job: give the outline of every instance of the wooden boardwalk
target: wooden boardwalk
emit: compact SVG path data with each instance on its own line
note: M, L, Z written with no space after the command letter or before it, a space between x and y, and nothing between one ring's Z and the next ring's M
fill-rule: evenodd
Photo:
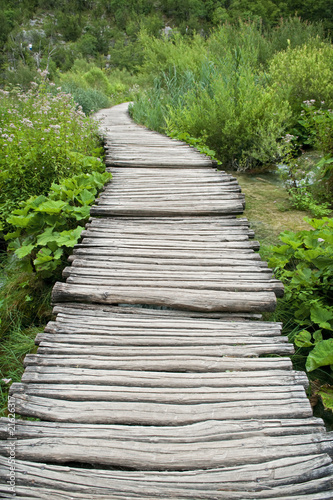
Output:
M38 352L27 356L22 381L10 387L17 414L41 420L17 420L15 427L15 499L150 500L228 500L239 499L322 500L333 499L332 434L326 432L321 419L314 418L306 395L307 379L303 373L294 371L288 355L293 352L287 338L281 336L281 324L262 321L261 312L273 310L283 288L256 252L258 245L246 219L239 217L244 208L244 197L235 178L215 169L211 161L183 143L165 137L134 124L127 115L127 104L98 112L106 142L107 166L114 175L90 212L92 217L64 273L66 282L56 284L53 293L55 319L37 336ZM9 448L13 443L8 433L8 418L0 420L0 498L8 498Z

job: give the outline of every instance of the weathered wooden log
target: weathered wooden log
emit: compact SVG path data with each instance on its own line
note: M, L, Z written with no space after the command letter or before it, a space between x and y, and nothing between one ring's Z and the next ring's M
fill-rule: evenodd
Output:
M75 285L57 282L53 289L52 296L52 302L80 301L79 302L114 304L122 303L135 304L146 304L173 307L173 308L203 311L217 311L236 312L240 311L249 312L273 311L275 308L276 300L274 292L227 292L216 290L208 290L202 291L183 289L179 292L173 289L158 289L153 287L141 288L110 287L106 286L99 289L94 286L84 285Z

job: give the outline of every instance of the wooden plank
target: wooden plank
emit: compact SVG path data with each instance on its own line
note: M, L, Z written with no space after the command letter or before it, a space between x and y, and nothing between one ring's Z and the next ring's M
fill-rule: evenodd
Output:
M49 322L44 331L47 333L41 333L37 335L37 343L42 339L47 338L62 342L66 338L70 341L75 338L90 339L91 343L101 341L102 337L105 341L122 344L134 344L142 342L146 344L158 342L162 345L168 343L188 345L219 345L240 343L243 344L250 344L259 342L263 344L270 343L283 343L288 341L287 337L277 336L280 333L273 330L250 331L231 330L217 329L194 329L192 333L189 326L187 328L176 328L150 325L150 328L146 328L142 325L136 326L130 323L126 326L126 322L111 322L95 320L87 323L87 317L81 321L74 321L58 318L56 322ZM99 339L94 340L94 337L99 337ZM52 334L57 333L56 337Z
M24 363L26 367L28 365L51 366L61 366L113 370L125 370L134 371L143 369L147 372L175 372L177 377L182 372L193 372L197 375L189 376L185 379L187 380L198 377L198 373L207 373L208 378L214 380L216 377L210 375L208 372L218 372L220 377L222 372L230 373L239 372L249 372L259 370L291 370L291 362L289 358L230 358L224 357L215 362L211 359L203 358L194 360L184 357L178 357L176 362L171 359L159 357L160 364L152 362L152 359L146 360L147 366L143 367L144 360L141 362L132 358L128 361L118 359L117 367L115 360L111 365L109 357L89 355L77 357L66 356L66 357L54 355L50 356L34 354L30 354L25 357ZM128 365L125 367L120 365Z
M234 215L231 214L227 215L220 215L188 217L177 216L173 217L137 217L125 216L121 218L115 217L96 218L90 217L88 222L92 225L97 226L117 226L123 228L135 229L139 227L148 227L152 230L165 228L166 229L192 231L202 230L207 231L218 231L227 228L248 228L250 224L245 218L237 217Z
M324 433L325 429L322 419L311 417L306 419L278 419L244 420L236 421L232 420L206 421L193 424L176 426L137 426L92 424L60 423L41 421L26 421L17 419L15 423L15 436L19 439L24 439L48 437L60 437L64 438L76 436L82 438L92 438L117 439L140 442L151 441L184 443L195 442L229 440L235 438L251 437L258 436L261 431L264 435L273 436L281 436L313 433L318 434ZM7 439L8 435L8 418L0 417L0 438Z
M54 304L54 311L58 306L66 315L66 311L73 311L77 309L81 310L81 314L87 313L91 315L91 312L98 310L100 314L114 313L119 318L133 318L145 318L156 319L157 315L169 320L175 319L176 320L187 321L188 319L197 320L219 320L224 323L227 322L236 322L233 324L239 324L238 322L257 320L262 322L262 315L253 313L234 313L214 312L192 311L187 311L172 309L141 306L133 305L123 305L91 304L76 302ZM268 322L271 326L273 324Z
M173 202L178 205L179 202L182 206L188 203L193 204L193 202L200 204L216 203L218 204L223 201L229 202L233 200L244 202L245 198L245 195L241 193L234 193L229 191L225 192L221 191L211 191L206 193L199 190L187 191L182 194L176 193L172 193L170 189L167 192L155 194L155 190L152 188L150 193L123 193L119 192L114 196L109 192L101 192L98 198L94 201L99 204L111 204L132 203L134 202L138 204L155 202L156 205L166 202Z
M198 356L203 357L210 356L214 359L218 359L218 356L235 356L240 357L257 356L271 354L290 355L294 353L294 347L290 344L262 344L260 341L255 344L240 345L235 341L234 345L214 346L207 346L203 345L197 346L190 345L184 346L178 345L174 347L170 345L164 346L154 346L153 353L153 357L162 356L174 356L175 360L180 356L190 356L194 359ZM121 347L107 344L96 345L91 343L89 347L89 352L94 355L103 355L111 357L110 362L117 357L124 357L134 355L137 359L141 356L149 356L152 352L152 346L136 346L134 351L132 346L127 347L125 346ZM43 341L40 345L38 351L39 354L76 355L80 356L87 353L87 345L72 344L63 342L61 344Z
M259 268L265 268L265 263L254 259L244 260L246 259L221 259L220 263L213 262L209 259L196 259L187 261L183 259L166 259L158 258L152 259L148 257L138 257L132 256L116 257L112 256L103 258L99 258L98 254L95 258L86 259L74 254L70 260L73 267L92 268L137 269L149 269L172 270L195 272L203 268L209 272L222 272L228 269L237 269L237 271L247 272Z
M254 369L254 366L263 367L264 363L256 365L245 363L248 359L245 354L242 358L242 351L236 363L235 358L227 357L198 356L194 357L180 355L176 357L164 356L129 357L115 357L91 354L92 355L73 355L67 354L66 356L54 354L46 355L35 354L27 355L24 361L25 365L32 364L55 366L75 366L83 368L87 368L117 370L141 370L163 372L161 371L178 372L184 371L197 372L219 372L227 370L238 370L239 365L244 361L243 366L243 372L247 369ZM266 363L268 368L275 368L274 364ZM263 358L252 358L258 361ZM234 352L234 356L238 355Z
M192 241L194 240L205 241L221 241L225 238L231 239L248 238L250 231L246 228L237 228L233 230L228 228L222 229L217 231L215 230L208 233L208 231L202 232L186 232L180 228L177 232L173 229L171 231L167 231L164 227L159 230L153 230L149 226L145 229L141 230L138 228L129 230L122 227L118 229L113 227L109 228L106 225L99 228L92 228L90 227L81 234L82 237L88 235L91 237L103 237L112 235L118 238L120 234L124 238L132 238L138 237L138 235L148 238L161 239L164 237L166 239L177 240L181 238Z
M213 195L211 194L219 195L219 194L223 195L241 193L241 189L239 185L234 183L217 183L217 186L211 183L198 186L193 183L189 183L185 185L172 185L168 184L168 188L167 193L180 196L187 195L191 193L194 195ZM166 193L165 185L162 184L148 187L131 184L124 186L122 182L114 183L111 181L108 185L107 183L101 193L102 195L117 196L142 196L152 194L156 197L167 194Z
M234 328L241 328L245 325L250 328L256 328L256 324L246 319L238 319L236 321L227 314L221 313L198 312L190 311L182 311L174 309L149 308L147 307L115 306L103 304L88 304L77 302L70 302L55 305L54 310L55 313L71 314L77 315L80 320L80 314L94 315L96 314L107 318L111 314L117 318L124 318L129 319L135 315L144 320L149 318L151 320L174 322L183 322L192 321L193 326L198 323L199 325L204 322L208 324L215 325L219 323L221 327L230 325ZM281 328L283 323L275 323L267 321L260 321L260 325L269 328ZM248 317L252 320L252 314ZM221 320L216 323L216 319Z
M237 388L242 387L265 387L288 386L300 384L308 387L308 380L304 372L292 372L272 369L275 367L266 368L262 367L260 371L245 370L238 372L227 371L223 372L204 372L190 373L182 372L144 371L127 370L117 369L113 370L106 363L102 365L94 360L87 360L83 365L81 357L76 366L74 361L71 357L67 363L59 363L59 356L55 362L42 363L40 359L27 359L28 364L22 378L23 383L52 383L59 378L65 383L100 385L125 385L129 387L158 387L162 388L175 387L182 389L188 387L218 387L222 388L229 387Z
M235 388L213 388L209 387L191 388L165 388L162 392L160 387L152 388L142 387L114 386L102 386L64 383L32 384L14 383L10 389L11 394L23 394L49 398L62 399L73 401L112 401L166 403L181 404L236 402L240 399L243 401L260 401L263 399L273 401L277 401L283 398L293 397L302 401L308 401L303 386L295 386L290 387L282 386L263 386L258 389L252 387L250 392L248 387L235 389Z
M229 235L238 234L243 234L247 235L252 232L247 225L239 225L235 224L234 226L222 225L215 224L214 227L212 222L205 226L199 225L189 225L181 224L173 226L169 224L145 224L144 222L138 223L134 226L129 223L122 223L119 219L114 222L107 219L95 219L93 224L91 223L86 225L87 230L98 233L102 231L111 232L117 232L123 234L154 234L154 236L163 234L175 236L182 235L185 237L213 237L217 238L221 235L227 234ZM94 222L98 220L98 224Z
M92 227L88 225L88 226L81 236L103 237L100 235L104 233L104 237L109 234L118 237L122 234L122 238L126 238L137 237L138 235L146 237L162 238L163 236L167 239L179 239L183 236L183 240L187 240L214 241L227 237L236 239L241 236L247 238L254 233L246 227L241 227L233 229L227 228L215 229L212 231L205 230L187 231L183 228L177 229L173 228L170 230L164 226L159 229L153 228L151 226L131 228L104 225L99 227Z
M204 331L207 335L207 330L253 332L260 335L260 332L272 332L279 333L282 327L282 323L259 321L253 322L245 319L231 320L223 314L215 313L201 313L189 311L168 310L143 308L139 307L124 307L94 304L78 303L64 303L56 305L53 310L54 314L57 314L57 322L62 321L74 320L75 324L82 323L88 327L88 322L93 325L103 324L121 326L128 328L132 327L157 328L175 328L179 329L184 328L191 328L191 334L195 335L197 330Z
M228 258L231 254L230 250L220 250L215 251L207 249L198 250L174 249L156 249L152 247L141 247L139 258L147 258L182 259L184 263L186 261L194 261L198 262L204 260L208 261L217 266L221 259ZM105 256L110 257L111 252L107 246L93 246L76 245L73 251L74 255L97 258L100 256ZM241 248L233 249L232 254L235 258L243 260L256 260L261 259L259 255L254 253L253 245L246 248ZM132 257L135 255L133 249L129 248L112 247L112 255L120 257Z
M185 241L172 241L167 239L161 242L151 237L143 238L137 237L133 237L130 239L105 236L102 242L100 238L83 238L82 243L75 246L78 248L85 246L103 247L108 246L111 254L111 249L119 247L123 248L128 247L135 246L135 249L148 247L159 248L162 250L171 249L169 250L177 249L179 252L182 248L186 251L197 250L209 250L212 245L208 242L202 241L204 242L197 241L193 242ZM234 241L232 237L230 240L216 242L214 246L215 250L237 249L252 249L258 247L258 242L248 241Z
M91 215L97 216L114 215L120 216L127 215L150 216L169 216L175 214L190 215L194 215L229 214L227 213L239 214L243 213L244 207L242 203L236 202L223 204L221 203L210 206L181 206L172 204L168 207L157 207L152 205L150 208L143 205L142 207L134 206L132 207L128 205L124 206L93 205L90 210Z
M172 331L150 333L147 336L145 330L139 332L134 330L114 333L105 327L105 335L91 326L89 333L82 333L82 327L77 327L73 326L72 333L62 334L58 332L54 335L57 329L58 324L53 322L53 328L49 326L48 331L53 330L54 333L42 333L38 334L35 341L37 344L46 343L48 345L61 343L87 345L131 346L217 346L223 350L222 341L224 346L231 346L236 344L245 345L262 345L263 347L273 345L278 349L289 341L287 337L270 337L266 338L262 336L221 336L219 335L208 337L203 333L193 338L188 331L179 335Z
M90 286L94 285L99 287L108 286L116 287L120 289L129 287L134 290L139 287L140 291L144 286L146 289L151 288L156 289L160 287L163 290L201 290L205 293L210 290L213 290L233 293L238 292L242 293L247 292L251 293L258 292L273 292L278 297L282 297L284 292L283 287L280 282L272 280L256 280L253 282L245 280L242 282L236 282L231 279L218 281L205 282L203 281L195 282L195 280L189 281L172 279L168 280L164 279L154 278L146 280L138 278L131 279L123 278L115 279L111 277L99 278L93 278L89 276L78 276L74 275L67 278L67 284Z
M309 401L291 396L281 398L277 401L263 400L243 401L215 403L185 404L174 404L106 401L80 402L32 396L25 394L12 394L15 399L16 411L21 415L27 415L43 419L63 422L94 423L106 424L110 423L150 425L175 425L198 422L207 420L232 419L239 420L257 418L268 418L273 416L277 418L293 418L312 417L312 410Z
M295 500L301 497L305 500L325 500L332 499L331 486L332 467L326 454L285 458L256 464L201 471L160 473L151 471L118 471L86 469L17 460L17 493L31 497L35 490L38 499L61 499L76 498L88 497L93 500L147 498L165 500L173 499L182 500L197 499L199 494L201 499L236 500L252 499L271 498L283 500ZM8 473L8 464L0 456L0 477L5 478Z
M325 453L330 446L329 439L317 435L273 436L234 439L232 449L228 441L214 441L195 443L152 443L146 442L144 450L142 442L114 440L83 438L66 438L66 446L60 438L47 438L18 441L16 445L16 458L39 461L51 459L53 463L70 462L80 462L148 470L189 470L193 469L237 466L254 463L259 463L265 460L274 460L288 456L311 455ZM0 445L0 452L6 452L6 444ZM131 452L127 453L130 447Z
M52 301L57 302L80 301L78 302L116 304L120 303L135 304L142 304L164 306L182 309L204 311L247 312L251 312L274 311L276 303L276 298L273 292L228 292L217 290L209 290L201 291L186 289L182 289L179 293L174 289L165 288L143 287L139 288L111 287L106 286L101 289L96 288L95 286L70 284L57 282L53 289L52 296Z
M128 170L118 167L113 167L114 178L128 178L133 180L139 177L143 177L150 179L148 180L168 177L170 183L175 183L178 179L187 181L189 179L197 181L199 177L205 179L226 180L226 176L228 177L227 182L237 182L236 178L218 170L213 167L208 169L204 166L201 170L197 169L190 171L186 168L182 170L181 168L174 170L171 166L169 169L156 167L154 170L145 167L139 166L134 171L130 169Z
M72 264L72 266L64 268L63 276L75 275L79 275L97 277L130 277L147 278L165 278L184 279L187 281L194 279L200 281L206 278L208 282L217 279L221 281L229 279L242 281L245 280L253 280L257 279L261 281L265 279L269 280L272 276L272 270L267 268L250 266L221 266L216 273L207 268L203 271L196 269L195 272L187 269L185 273L176 266L172 269L163 270L163 267L157 274L155 270L150 271L147 269L131 269L127 271L127 267L121 270L114 268L114 264L111 260L111 265L106 262L97 268L88 266L76 266ZM159 270L159 265L155 267Z

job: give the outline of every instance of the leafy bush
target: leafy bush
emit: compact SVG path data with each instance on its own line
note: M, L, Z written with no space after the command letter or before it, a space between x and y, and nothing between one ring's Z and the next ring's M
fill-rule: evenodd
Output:
M202 64L207 57L204 39L199 34L190 39L183 37L179 34L174 34L171 39L163 38L157 38L149 36L145 30L141 30L139 37L139 42L143 49L143 62L140 68L140 72L151 76L152 79L162 72L167 72L170 67L175 67L177 72L185 70L189 70L196 74L199 71Z
M87 173L95 170L103 171L103 165L97 156L102 152L97 134L97 123L87 118L82 111L76 109L71 96L64 93L53 95L47 92L45 86L41 85L25 93L15 90L9 92L0 90L0 114L1 118L0 141L2 153L0 160L0 224L4 225L6 219L13 209L17 207L19 202L33 195L47 194L52 182L58 182L63 178L82 173Z
M289 47L287 50L279 52L273 57L269 67L269 76L274 86L279 89L285 92L285 98L288 99L294 114L294 121L297 121L301 110L303 101L310 99L314 99L319 102L324 100L328 107L333 107L333 83L332 79L333 63L333 46L330 44L311 39L308 43L293 49Z
M306 366L307 371L311 372L319 367L333 366L333 313L332 309L333 287L333 220L325 217L321 219L304 219L315 228L310 231L301 231L296 233L289 231L280 234L280 240L285 244L271 248L272 254L269 264L274 270L275 276L283 282L285 287L285 296L280 301L282 308L288 310L289 315L294 317L297 324L304 328L293 340L298 347L312 348L307 357Z
M87 72L83 75L83 80L87 83L89 87L96 89L100 91L106 95L109 95L111 92L110 84L106 75L100 68L94 67Z
M308 211L315 217L321 217L329 215L331 212L330 205L328 202L324 203L321 203L317 201L311 192L311 186L303 185L305 186L298 186L293 189L289 187L288 191L291 197L291 202L292 206L299 210L303 210Z
M14 255L20 259L16 264L25 272L36 272L43 278L51 278L56 279L57 275L56 271L61 270L69 254L70 249L76 244L83 229L82 225L89 218L90 206L94 201L97 193L110 178L112 174L95 172L91 174L81 174L64 180L59 184L53 183L47 197L43 195L30 197L27 201L21 203L21 208L14 210L6 221L14 228L14 232L7 234L6 239L11 240L8 249L14 251Z
M315 187L317 197L323 199L323 198L332 203L333 185L333 110L328 108L324 100L318 103L314 100L307 100L303 106L302 116L300 123L306 131L308 138L307 142L323 151L325 156L321 159L317 165L318 172L316 180L317 180Z
M133 109L133 118L156 130L166 130L168 134L187 134L191 137L205 139L206 145L217 153L217 157L227 166L240 170L265 169L283 154L283 144L279 141L290 114L288 103L281 101L279 94L265 84L265 80L254 73L241 52L235 54L230 52L217 67L212 61L206 60L196 73L189 71L177 72L176 68L165 73L154 82L154 89L136 98Z
M291 17L280 17L278 25L274 27L266 33L266 37L269 41L271 55L278 52L303 46L310 43L315 46L320 46L322 40L329 42L326 36L322 23L318 22L306 22L300 17L295 15Z
M88 115L99 110L100 109L109 107L110 103L109 98L105 94L98 90L82 86L74 81L68 81L60 86L64 92L70 94L77 105L81 107L83 112Z
M327 109L324 101L318 103L313 99L305 101L302 105L302 109L299 121L299 125L301 132L300 136L296 136L289 134L285 136L284 140L290 144L290 148L289 153L284 160L284 164L279 166L279 170L282 178L289 193L293 204L296 208L301 209L310 210L315 217L321 217L330 214L332 206L333 182L333 110ZM305 148L314 147L320 152L320 161L308 168L297 154L299 149L299 144Z

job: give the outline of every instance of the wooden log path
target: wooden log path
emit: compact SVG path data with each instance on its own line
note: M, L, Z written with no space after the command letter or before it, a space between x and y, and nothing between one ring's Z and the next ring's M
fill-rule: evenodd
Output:
M55 319L37 336L38 352L26 356L23 380L10 386L16 413L41 420L16 420L13 436L8 418L1 419L0 497L21 499L146 500L290 499L319 500L333 499L332 433L326 432L322 420L314 417L305 390L308 384L305 374L293 370L289 356L294 349L281 334L281 324L263 321L261 312L274 310L277 296L283 295L283 288L256 252L259 247L246 219L239 217L244 208L244 197L235 178L217 170L211 160L190 147L134 124L127 113L127 103L97 113L106 145L106 164L114 176L90 211L92 217L64 272L66 281L55 285L53 295ZM10 446L15 448L15 488L9 491Z

